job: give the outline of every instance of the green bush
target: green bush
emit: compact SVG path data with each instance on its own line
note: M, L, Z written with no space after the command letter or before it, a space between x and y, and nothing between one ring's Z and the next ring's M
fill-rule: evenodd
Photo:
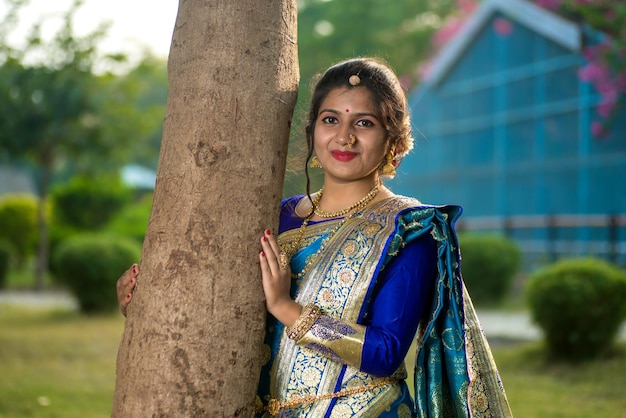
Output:
M60 281L67 286L77 299L81 311L86 313L112 312L117 306L117 301L115 285L118 278L131 264L139 260L141 251L139 244L132 240L109 235L78 235L60 243L53 257L54 268Z
M515 242L503 236L491 235L481 235L464 233L459 235L459 241L462 259L461 264L463 278L473 301L477 305L494 305L502 301L510 290L515 275L518 271L521 260L521 253Z
M0 289L6 288L8 271L10 266L12 252L12 245L4 240L0 240Z
M95 178L79 176L71 179L68 183L55 187L51 194L51 198L54 215L54 222L72 229L84 231L98 231L108 224L114 216L122 210L125 205L129 203L132 197L131 190L124 186L119 178L113 177L99 177Z
M583 259L565 259L538 271L529 277L526 286L526 295L533 319L544 332L549 352L554 356L568 360L582 360L592 358L601 354L611 346L622 322L626 316L626 272L605 261L591 258Z
M0 200L0 239L6 240L12 245L17 264L22 267L29 256L33 255L35 252L39 234L38 233L37 210L38 200L35 196L28 194L10 194L3 196Z
M153 197L151 193L142 198L136 203L128 205L116 216L107 227L107 230L117 235L134 238L138 243L143 243L151 211Z

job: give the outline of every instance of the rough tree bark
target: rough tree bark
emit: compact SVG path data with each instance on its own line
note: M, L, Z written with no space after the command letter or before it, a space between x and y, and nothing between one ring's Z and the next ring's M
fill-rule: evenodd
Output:
M296 35L297 17L296 0L180 0L168 65L169 93L153 207L144 243L137 288L128 310L123 338L118 352L116 389L112 417L248 417L252 415L261 361L265 314L258 262L259 242L263 229L276 227L286 161L289 127L297 92L298 74Z

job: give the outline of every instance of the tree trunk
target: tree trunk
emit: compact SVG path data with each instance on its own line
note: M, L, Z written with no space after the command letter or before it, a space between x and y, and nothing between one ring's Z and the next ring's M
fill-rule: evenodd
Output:
M45 276L49 266L49 229L48 220L46 214L46 205L48 198L50 184L53 168L53 160L50 150L46 150L42 159L41 177L38 183L37 223L38 227L38 240L36 261L35 270L35 283L34 288L38 291L43 291L45 284Z
M262 356L265 313L258 261L262 231L267 228L276 228L285 168L290 122L297 93L298 75L296 32L297 19L296 0L187 0L180 1L168 63L169 93L153 207L144 243L138 283L128 314L117 362L117 378L113 410L113 417L248 417L252 415Z

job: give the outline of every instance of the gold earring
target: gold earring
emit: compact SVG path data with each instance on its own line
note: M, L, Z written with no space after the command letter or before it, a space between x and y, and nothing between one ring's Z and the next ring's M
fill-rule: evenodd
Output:
M393 163L394 159L394 155L392 151L390 151L386 154L385 159L385 163L382 168L381 173L381 175L391 178L394 178L396 174L396 169L394 164Z
M310 160L309 164L309 168L323 168L317 156L314 155Z

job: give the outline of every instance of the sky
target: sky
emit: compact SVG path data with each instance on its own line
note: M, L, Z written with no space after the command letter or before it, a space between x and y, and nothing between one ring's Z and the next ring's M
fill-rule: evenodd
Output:
M107 36L100 45L103 52L124 52L128 54L141 51L147 47L157 56L167 57L169 50L179 0L85 0L77 13L74 26L76 34L80 36L94 30L100 23L108 21L111 23ZM15 36L11 38L11 43L18 42L25 34L27 29L39 18L45 16L59 16L70 8L73 0L30 0L29 5L22 10L26 13L20 14L20 25L15 32ZM0 15L4 16L7 11L6 0L0 0Z

